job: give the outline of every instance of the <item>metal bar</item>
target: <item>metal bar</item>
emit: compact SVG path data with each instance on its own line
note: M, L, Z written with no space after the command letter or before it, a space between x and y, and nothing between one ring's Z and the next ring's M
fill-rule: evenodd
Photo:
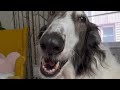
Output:
M37 16L39 15L36 15L34 16L35 20L34 18L35 22L34 20L35 25L34 28L35 26L34 31L34 35L33 35L35 40L34 41L35 54L36 59L35 62L36 66L38 64L37 59L37 46L36 48L37 44L37 37L39 33L38 34L39 27L38 29L39 24L38 26L38 21L36 20L38 20ZM37 10L36 13L38 13Z
M28 53L28 58L27 62L28 60L28 65L27 69L29 76L28 74L28 79L34 78L33 77L33 66L32 62L33 64L32 58L31 51L32 53L31 45L31 41L30 28L30 22L29 11L26 11L26 22L28 26L28 51L27 49Z
M45 12L43 10L43 18L45 16ZM45 19L43 19L44 21L44 26L45 24Z
M24 27L24 18L23 11L21 11L22 17L23 25L23 29Z
M49 19L49 11L46 13L48 13L47 20Z
M19 10L18 12L18 20L19 30L20 28L20 21Z
M32 19L32 25L33 37L33 41L34 49L34 53L35 65L36 63L36 51L35 46L36 46L35 42L35 38L34 25L34 19L33 12L34 14L33 10L31 13Z
M111 14L120 13L120 11L115 11L117 12L112 12L101 14L88 16L89 17L93 17L106 15Z
M16 25L15 18L15 12L13 10L13 19L14 29L16 29Z
M40 16L46 21L48 20L42 16L43 15L37 14Z
M17 14L14 10L15 20L15 30L17 27Z
M38 22L39 32L40 30L41 26L40 28L41 24L40 21L39 10L38 13Z
M36 23L37 19L37 15L33 16L35 17L34 20L34 31L36 35L37 22Z
M45 18L44 17L44 15L43 17L40 13L39 16L41 16L44 20L45 19L46 22L48 20ZM39 14L37 13L35 14L33 15L35 15Z
M28 79L30 79L31 75L30 71L31 67L30 69L31 65L30 54L30 37L29 33L30 35L29 29L30 31L29 24L29 12L26 11L26 22L28 26L28 46L27 53L28 51L27 55L29 55L27 57L28 61L27 59L27 64L26 77Z

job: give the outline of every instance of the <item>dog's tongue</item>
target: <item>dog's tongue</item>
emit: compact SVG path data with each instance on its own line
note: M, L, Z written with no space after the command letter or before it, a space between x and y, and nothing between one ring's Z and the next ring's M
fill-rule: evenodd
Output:
M50 66L54 67L56 64L55 62L51 61L49 63Z
M48 70L53 70L51 69L55 68L56 64L53 62L48 62L50 63L46 63L45 66Z
M56 62L50 59L45 59L45 63L50 66L52 67L56 65Z

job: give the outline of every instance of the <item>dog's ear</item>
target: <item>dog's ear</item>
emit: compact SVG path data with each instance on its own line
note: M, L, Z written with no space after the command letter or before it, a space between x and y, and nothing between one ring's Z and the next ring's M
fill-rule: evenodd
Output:
M87 40L87 45L91 47L95 47L95 46L100 44L101 42L101 38L99 32L98 26L92 23L89 23L88 27L87 28L86 38Z
M97 26L95 24L91 23L90 22L87 26L87 29L85 35L84 33L85 37L84 38L86 38L82 41L84 41L82 46L80 50L81 42L81 41L76 45L75 52L78 53L74 55L73 64L74 67L76 71L76 74L79 75L87 73L88 74L94 73L94 71L92 67L92 63L96 64L97 67L96 58L93 56L96 55L99 59L101 63L104 59L105 58L105 54L103 50L101 50L99 46L101 42L101 38L99 34L99 30ZM83 37L83 35L81 36Z
M38 39L40 39L42 35L45 31L47 29L47 25L45 25L42 27L41 28L39 31Z

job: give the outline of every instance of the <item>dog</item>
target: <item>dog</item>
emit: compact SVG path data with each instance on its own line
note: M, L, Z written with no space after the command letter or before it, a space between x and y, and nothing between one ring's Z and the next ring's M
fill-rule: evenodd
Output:
M39 53L40 51L38 62L39 60L39 65L36 67L35 72L37 76L41 79L119 79L120 77L120 66L116 59L112 54L109 48L105 47L101 42L101 40L98 27L97 25L89 21L89 20L84 11L52 11L54 12L50 13L50 17L48 20L48 24L41 28L39 35Z

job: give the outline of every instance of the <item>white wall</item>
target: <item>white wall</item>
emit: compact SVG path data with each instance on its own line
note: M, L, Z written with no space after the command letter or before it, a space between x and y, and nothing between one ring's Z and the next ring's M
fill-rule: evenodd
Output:
M12 17L12 11L0 11L0 20L4 28L9 29L13 29L14 27Z
M111 13L112 12L117 12L115 11L88 11L85 13L89 16L88 13L89 12L91 12L91 15L97 15L101 14L110 13L112 14L108 14L104 15L89 17L89 18L91 22L92 22L99 26L110 24L115 24L115 32L116 36L115 34L116 38L116 42L120 42L120 12L115 13ZM102 37L102 34L101 35Z

